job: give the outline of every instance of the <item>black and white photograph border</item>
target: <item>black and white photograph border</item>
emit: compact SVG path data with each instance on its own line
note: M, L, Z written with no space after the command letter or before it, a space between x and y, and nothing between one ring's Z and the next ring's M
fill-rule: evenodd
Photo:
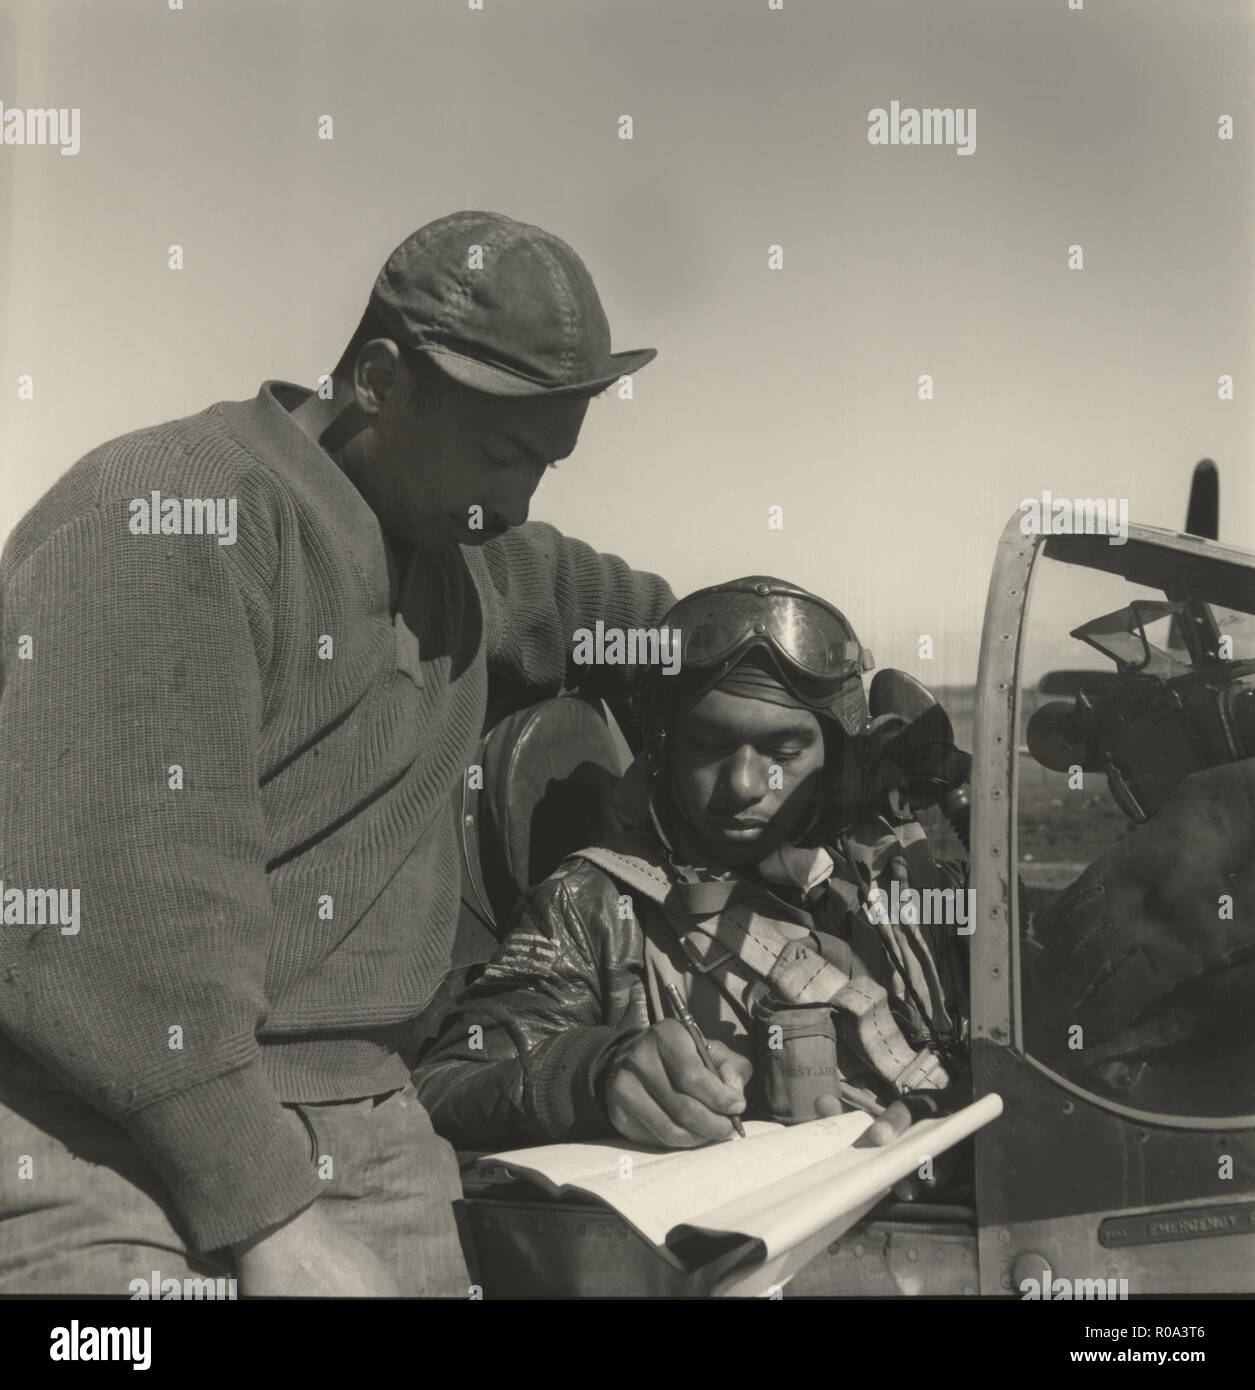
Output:
M1137 1300L1255 1294L1255 162L1255 9L1245 0L30 0L2 0L0 38L0 1296L142 1300L756 1298L1085 1302L1091 1320L1059 1360L1201 1360L1206 1302L1153 1317ZM50 1359L160 1365L147 1341L100 1311L52 1328Z

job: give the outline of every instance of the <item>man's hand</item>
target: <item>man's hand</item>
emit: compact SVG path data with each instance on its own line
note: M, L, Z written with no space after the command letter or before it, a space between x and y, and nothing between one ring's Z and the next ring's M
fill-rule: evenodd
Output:
M706 1067L686 1029L676 1020L668 1018L632 1038L616 1056L601 1086L609 1119L619 1133L633 1142L682 1149L729 1137L734 1132L729 1117L745 1110L744 1087L753 1071L750 1063L719 1042L709 1043L718 1077Z
M234 1247L241 1294L248 1296L340 1297L399 1296L400 1289L392 1273L366 1245L344 1231L315 1203L280 1225Z
M912 1122L912 1116L903 1101L894 1101L874 1121L852 1147L877 1147L886 1146L905 1132ZM892 1185L893 1194L901 1202L911 1201L920 1196L925 1187L935 1186L935 1182L927 1183L915 1176L909 1176ZM816 1100L816 1111L821 1116L840 1114L845 1108L838 1096L824 1096Z
M894 1101L874 1121L852 1147L878 1147L887 1145L902 1134L912 1124L912 1117L902 1101ZM821 1117L838 1115L849 1110L838 1095L820 1096L815 1102L816 1114Z

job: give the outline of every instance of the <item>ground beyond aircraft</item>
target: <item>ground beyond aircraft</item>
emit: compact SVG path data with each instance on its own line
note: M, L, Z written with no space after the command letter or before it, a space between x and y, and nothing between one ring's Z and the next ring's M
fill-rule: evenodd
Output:
M922 740L971 742L971 785L937 787L936 800L969 850L976 929L970 935L974 1093L1000 1093L1005 1112L976 1134L974 1202L885 1200L793 1278L785 1294L1010 1294L1032 1279L1124 1281L1132 1294L1255 1290L1255 747L1255 554L1217 543L1216 469L1206 461L1196 469L1185 533L1132 525L1123 546L1098 535L1024 535L1014 515L998 544L988 595L973 708L942 709L916 680L880 671L868 692L873 714L895 709ZM628 753L604 709L574 697L510 714L486 738L484 793L466 793L463 961L485 960L516 894L603 828L608 788ZM703 1292L701 1278L680 1275L606 1208L549 1201L530 1188L466 1186L486 1296L590 1296ZM935 844L947 834L938 810L924 819Z

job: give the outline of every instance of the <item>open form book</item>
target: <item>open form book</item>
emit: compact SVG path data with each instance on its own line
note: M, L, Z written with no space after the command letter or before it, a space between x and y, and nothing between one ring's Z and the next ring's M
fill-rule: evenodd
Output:
M1002 1113L1002 1098L991 1093L951 1116L916 1123L890 1145L878 1148L852 1147L873 1119L860 1111L789 1126L748 1121L747 1137L689 1150L661 1150L618 1141L547 1145L488 1155L479 1160L481 1167L502 1168L536 1182L558 1196L585 1193L606 1202L677 1267L706 1277L711 1293L758 1295L787 1280L870 1209L896 1182Z

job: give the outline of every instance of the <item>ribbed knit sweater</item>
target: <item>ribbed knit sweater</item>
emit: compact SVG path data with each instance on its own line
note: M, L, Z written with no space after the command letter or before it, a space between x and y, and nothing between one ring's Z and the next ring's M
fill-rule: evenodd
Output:
M0 1029L103 1113L123 1124L163 1177L197 1247L211 1249L244 1239L297 1212L319 1194L307 1148L281 1112L281 1101L322 1101L378 1094L407 1081L392 1043L440 983L455 930L461 876L452 800L482 729L489 669L539 694L555 690L566 675L575 628L655 625L672 600L665 583L532 522L477 550L451 545L418 550L403 575L395 620L381 524L342 471L289 417L307 391L267 382L254 401L227 404L107 443L78 462L17 526L0 559L0 876L5 888L80 890L79 931L22 921L15 907L0 927ZM237 499L236 542L205 534L132 534L130 502L158 491L162 498Z

